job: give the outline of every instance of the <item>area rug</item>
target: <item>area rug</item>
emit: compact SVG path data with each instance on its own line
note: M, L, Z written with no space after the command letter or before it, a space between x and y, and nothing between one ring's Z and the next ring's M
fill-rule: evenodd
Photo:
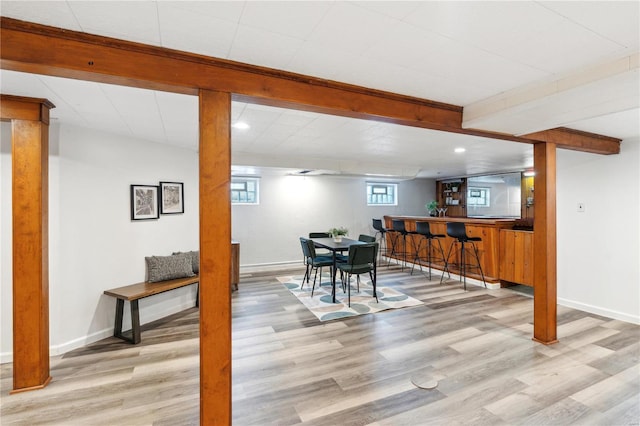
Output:
M359 294L356 287L355 277L352 278L351 299L351 307L348 306L347 293L343 293L340 281L336 280L336 303L332 303L330 278L325 276L320 287L316 286L313 297L311 298L312 280L301 288L302 276L276 277L294 295L321 321L326 321L360 315L380 312L386 310L421 305L425 304L422 301L415 299L389 287L377 287L378 303L373 296L373 290L370 280L361 279Z

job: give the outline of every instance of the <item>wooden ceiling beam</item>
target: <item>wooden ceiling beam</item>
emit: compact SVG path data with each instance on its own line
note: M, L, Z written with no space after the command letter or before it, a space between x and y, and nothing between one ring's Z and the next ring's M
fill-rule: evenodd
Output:
M563 148L606 154L619 153L619 140L567 129L555 129L524 136L517 136L481 130L462 128L462 107L303 75L216 58L30 23L0 16L0 68L11 70L194 95L201 90L208 90L231 93L234 100L364 119L368 119L415 127L525 143L535 143L548 140Z
M461 129L462 107L415 98L312 77L152 46L39 25L2 17L0 21L0 66L5 69L64 77L195 95L202 89L233 93L236 99L272 105L294 105L298 108L339 115L368 119L375 119L440 130Z
M567 128L557 128L529 134L524 136L528 139L543 142L552 143L561 148L599 154L619 154L620 150L620 139L595 134Z

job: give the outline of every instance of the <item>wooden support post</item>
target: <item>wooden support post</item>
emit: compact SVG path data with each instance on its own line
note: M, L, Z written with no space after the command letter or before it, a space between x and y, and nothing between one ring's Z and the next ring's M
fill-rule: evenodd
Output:
M556 145L552 143L539 143L534 145L534 168L535 172L534 183L535 193L534 216L534 331L533 340L545 344L552 344L557 342L557 310L556 231Z
M230 125L231 97L229 93L204 90L199 93L200 123L199 168L200 204L200 421L201 425L231 425L231 296L229 291L231 276L231 216L230 193L231 155L231 129Z
M12 168L13 290L13 393L43 388L50 382L49 345L48 245L48 135L49 111L54 105L43 99L22 98L2 95L1 100L2 107L0 113L2 120L12 120Z

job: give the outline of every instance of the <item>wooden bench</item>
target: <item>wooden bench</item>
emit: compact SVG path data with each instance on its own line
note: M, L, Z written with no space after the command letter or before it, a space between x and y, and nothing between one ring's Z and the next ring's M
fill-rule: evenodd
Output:
M139 311L138 301L143 298L169 291L189 285L199 283L199 275L158 282L143 282L103 291L105 295L111 296L117 298L116 307L116 311L114 332L114 336L136 344L141 341ZM131 338L122 332L122 326L125 301L129 301L131 309ZM197 288L195 307L199 306L199 288Z

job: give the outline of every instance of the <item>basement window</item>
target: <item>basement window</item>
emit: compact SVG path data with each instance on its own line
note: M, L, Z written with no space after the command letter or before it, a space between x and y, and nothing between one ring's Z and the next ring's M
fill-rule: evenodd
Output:
M490 188L473 187L469 187L467 195L467 202L468 206L473 207L490 207Z
M232 177L231 182L231 200L232 204L244 204L255 205L259 204L259 179L250 177Z
M389 206L396 206L398 201L397 196L397 184L393 183L383 183L367 182L367 206L378 206L382 205Z

